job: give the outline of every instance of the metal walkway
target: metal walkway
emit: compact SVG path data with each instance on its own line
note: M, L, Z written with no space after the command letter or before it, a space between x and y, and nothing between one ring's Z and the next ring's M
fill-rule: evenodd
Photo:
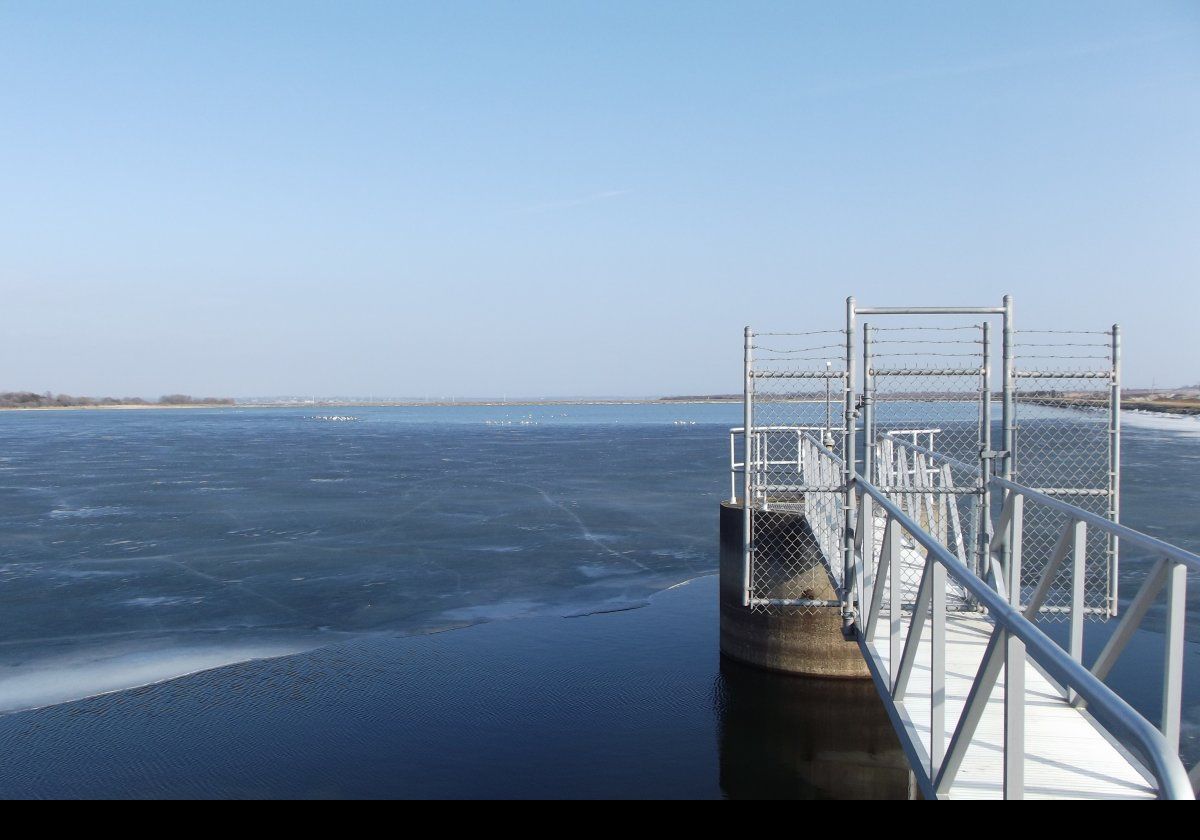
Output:
M1193 798L1193 785L1178 755L1182 684L1183 592L1188 568L1200 570L1200 558L1086 511L999 478L991 479L992 489L1006 500L989 545L986 575L981 577L947 547L946 529L937 526L937 484L884 492L856 474L852 480L855 513L853 568L844 597L855 617L852 628L922 790L929 798ZM1101 531L1158 560L1107 646L1090 669L1083 665L1084 581L1089 528ZM1156 596L1168 587L1161 720L1156 727L1102 681ZM1032 588L1021 586L1025 510L1034 506L1047 508L1063 518L1051 557ZM1065 572L1070 633L1066 648L1060 647L1036 626ZM925 447L903 444L932 465L939 457Z
M995 476L989 480L990 491L1005 504L985 534L986 551L980 569L951 504L953 472L965 466L917 444L882 435L875 453L891 483L883 490L851 472L850 491L852 565L837 577L837 545L819 539L808 526L789 529L808 538L782 547L821 559L817 564L792 569L788 574L829 578L824 588L841 600L776 599L772 610L842 609L907 755L918 786L927 798L1191 799L1200 768L1189 777L1178 755L1182 697L1182 661L1187 571L1200 572L1200 557L1057 499ZM1084 619L1089 616L1085 585L1088 547L1101 550L1116 541L1154 562L1103 651L1088 668L1083 661ZM1151 606L1166 591L1161 718L1153 724L1103 682ZM801 437L794 447L797 475L836 475L845 464L812 430L786 430ZM799 501L768 502L772 516L796 519L839 517L827 506L828 487L817 485ZM1046 562L1023 569L1028 513L1035 522L1054 521L1058 529ZM1037 625L1050 619L1070 622L1065 647L1050 639ZM731 469L745 469L731 454Z
M1032 662L1026 662L1024 675L1025 745L1024 798L1075 799L1156 799L1157 789L1145 779L1134 761L1099 731L1080 709L1073 707ZM1001 673L963 756L958 773L942 796L951 799L1004 799L1004 761L1005 679ZM944 709L947 720L960 720L996 626L986 618L972 614L948 615L945 630ZM933 645L927 633L917 648L906 698L892 707L893 724L906 733L908 741L920 744L921 751L910 751L910 760L925 761L931 752ZM889 645L873 645L867 656L881 694L888 690L887 675L892 672ZM941 754L948 752L952 733L943 733ZM912 616L902 612L902 629L907 634ZM883 610L881 621L889 624L891 615Z

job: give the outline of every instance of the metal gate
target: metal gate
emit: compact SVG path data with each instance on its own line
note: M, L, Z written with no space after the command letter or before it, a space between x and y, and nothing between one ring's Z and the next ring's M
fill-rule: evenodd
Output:
M978 575L984 565L990 535L986 476L990 471L991 444L990 323L960 323L942 317L935 326L930 315L921 325L862 324L863 474ZM923 565L916 556L897 564L906 603L915 601ZM967 605L966 592L950 593L960 607ZM873 544L881 544L883 522L872 523L880 537ZM909 314L905 312L873 310L878 314Z

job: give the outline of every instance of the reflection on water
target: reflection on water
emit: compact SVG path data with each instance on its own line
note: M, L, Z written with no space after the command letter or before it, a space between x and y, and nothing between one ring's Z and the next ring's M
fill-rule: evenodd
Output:
M721 790L730 798L785 799L910 799L919 796L903 753L871 680L831 680L778 674L744 665L722 656L715 690Z

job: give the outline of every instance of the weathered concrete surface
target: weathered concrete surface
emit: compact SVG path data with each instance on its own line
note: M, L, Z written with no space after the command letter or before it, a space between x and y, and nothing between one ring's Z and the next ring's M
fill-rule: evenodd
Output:
M905 754L872 682L779 674L738 662L722 656L716 702L718 712L721 786L726 795L735 799L919 799L919 794Z
M720 514L720 643L723 653L741 662L786 673L843 678L869 679L870 675L856 642L843 638L840 609L836 607L804 608L782 608L772 615L753 611L743 606L742 537L743 514L741 506L723 502ZM789 592L808 592L815 599L835 599L836 595L825 574L818 568L817 572L808 572L804 578L787 582ZM774 528L808 528L801 515L779 513Z

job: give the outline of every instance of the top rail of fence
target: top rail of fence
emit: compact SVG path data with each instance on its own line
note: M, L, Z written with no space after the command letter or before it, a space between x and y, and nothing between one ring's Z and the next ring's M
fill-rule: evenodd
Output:
M1004 315L1007 310L1003 307L855 307L855 315L989 315Z

